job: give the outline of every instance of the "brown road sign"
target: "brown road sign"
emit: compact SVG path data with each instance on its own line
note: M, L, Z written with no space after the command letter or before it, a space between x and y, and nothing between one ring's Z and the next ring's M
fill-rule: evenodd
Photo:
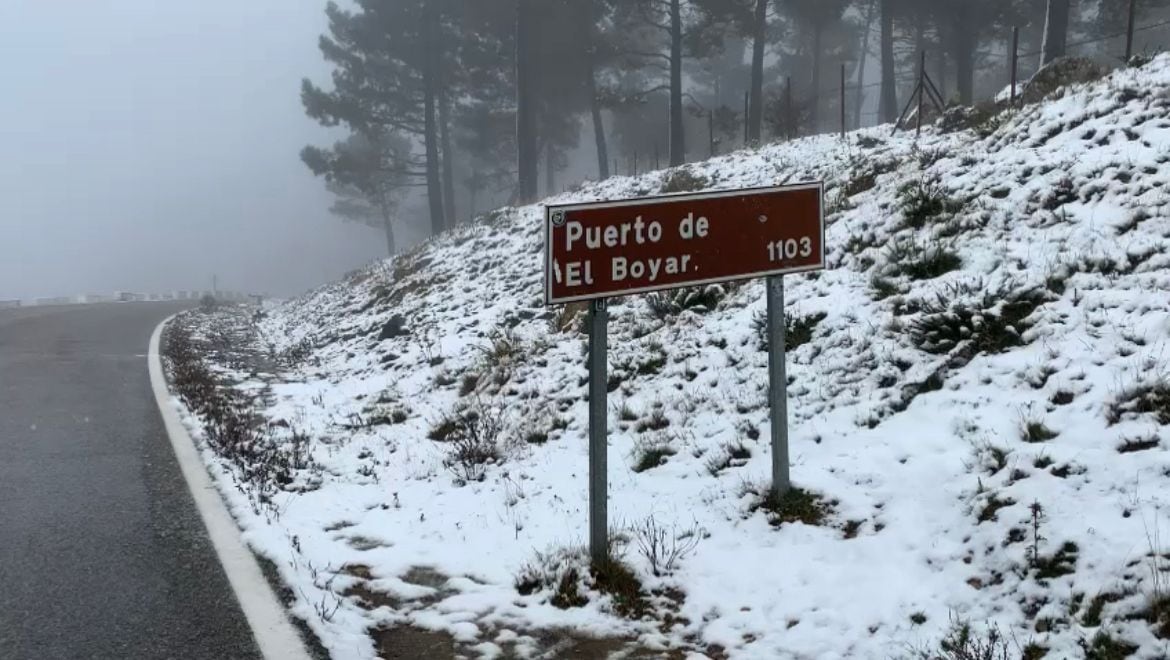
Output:
M825 269L823 182L780 187L670 196L610 202L549 206L546 219L546 303L551 305L682 287Z

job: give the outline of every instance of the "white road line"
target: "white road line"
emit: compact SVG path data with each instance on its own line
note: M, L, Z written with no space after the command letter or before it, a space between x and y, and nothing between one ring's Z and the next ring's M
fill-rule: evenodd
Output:
M266 660L310 660L310 656L297 632L290 622L283 607L265 578L256 559L244 543L238 528L211 480L195 446L172 403L164 374L159 350L162 331L171 318L156 327L151 339L149 351L149 370L151 383L173 450L216 552L262 654Z

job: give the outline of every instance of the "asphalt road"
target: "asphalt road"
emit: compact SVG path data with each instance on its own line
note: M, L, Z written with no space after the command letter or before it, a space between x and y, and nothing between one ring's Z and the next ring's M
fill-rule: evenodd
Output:
M0 656L3 660L118 659L230 660L259 657L250 631L219 564L170 447L150 387L146 356L150 334L159 322L180 308L177 304L138 304L0 310Z

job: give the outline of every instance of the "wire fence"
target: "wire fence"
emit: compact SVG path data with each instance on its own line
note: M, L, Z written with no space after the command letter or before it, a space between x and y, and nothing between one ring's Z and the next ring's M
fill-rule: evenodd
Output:
M890 120L878 107L877 99L866 92L882 88L882 80L860 84L848 82L849 63L840 63L842 84L822 86L815 95L805 89L802 94L794 88L790 77L782 81L775 105L767 110L774 139L790 139L806 135L829 134L879 125ZM1170 32L1170 17L1140 25L1131 20L1132 28L1095 37L1066 42L1064 50L1065 56L1085 57L1108 67L1124 66L1135 54L1150 54L1161 49L1169 35L1160 33L1155 44L1138 42L1138 37L1161 29ZM975 100L990 101L998 97L1014 83L1022 90L1032 76L1025 73L1039 70L1043 50L1035 49L1019 52L1018 31L1014 39L1009 34L1002 43L1002 51L978 53L977 62L996 61L1001 67L982 66L977 73L982 73L977 82L979 89L992 91ZM747 123L749 99L746 93L743 113L732 111L742 130L742 144L727 131L716 134L714 109L704 107L691 99L698 113L707 115L707 149L691 151L712 156L750 143ZM944 58L931 59L930 53L919 53L925 62L920 72L917 62L910 76L904 71L895 77L896 95L899 105L916 95L922 77L926 71L942 71L950 63ZM629 153L613 161L611 175L634 174L651 167L658 169L665 154L655 145L650 149ZM857 79L859 63L853 62L852 78ZM941 90L944 94L956 87L952 83ZM836 111L841 115L836 121L832 116ZM1137 7L1135 2L1130 5L1132 12Z

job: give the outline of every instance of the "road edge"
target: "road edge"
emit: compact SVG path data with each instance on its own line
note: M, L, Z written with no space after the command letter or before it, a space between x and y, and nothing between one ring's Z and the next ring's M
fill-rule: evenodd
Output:
M160 350L162 332L167 324L173 320L173 315L157 326L150 339L148 361L151 386L171 445L189 490L217 555L261 653L266 660L308 660L312 658L262 571L255 557L244 541L239 529L212 481L194 443L174 408L162 366Z

